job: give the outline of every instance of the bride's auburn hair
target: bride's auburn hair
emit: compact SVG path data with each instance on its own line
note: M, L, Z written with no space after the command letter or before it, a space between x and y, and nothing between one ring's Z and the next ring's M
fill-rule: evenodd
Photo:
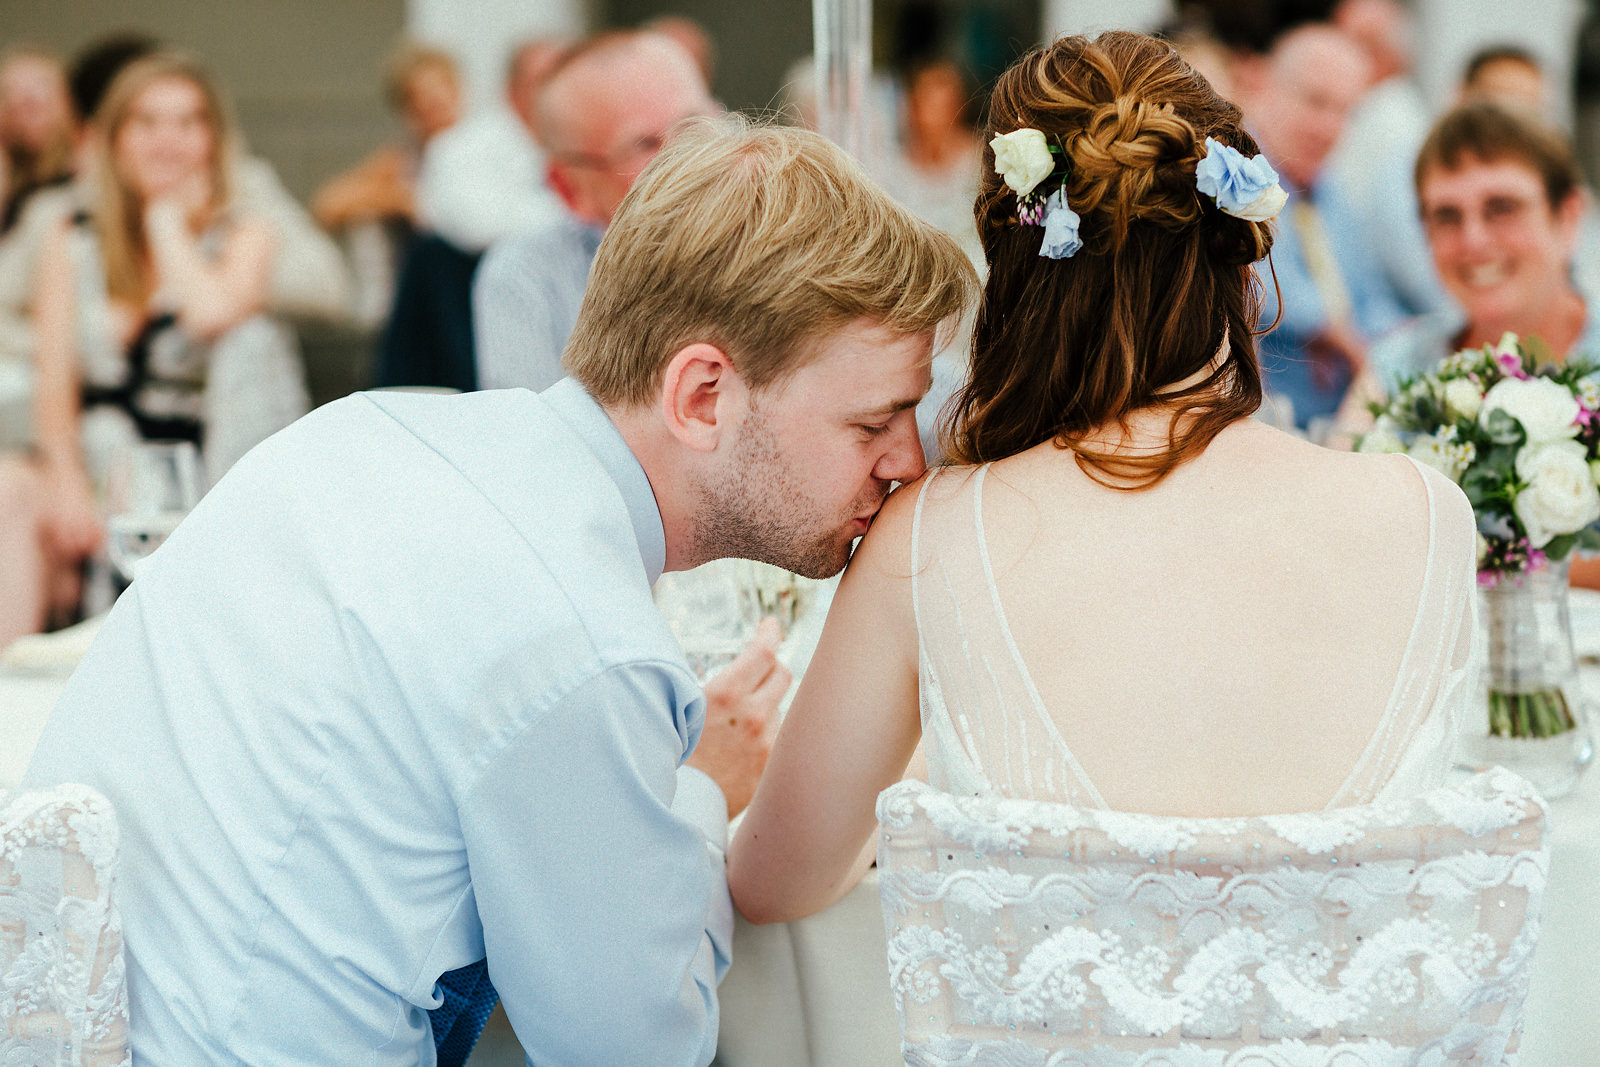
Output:
M1250 157L1260 151L1243 127L1240 109L1220 96L1168 43L1142 34L1114 30L1094 38L1066 37L1025 56L1001 76L992 94L986 139L1023 128L1039 129L1071 164L1035 191L1046 196L1059 185L1081 220L1082 250L1067 259L1041 257L1042 226L1018 223L1018 199L995 171L993 151L986 147L975 216L989 271L975 327L970 379L948 414L946 455L956 463L981 463L1016 454L1047 440L1074 452L1087 475L1113 488L1146 489L1202 451L1223 427L1258 410L1263 394L1254 344L1261 296L1250 265L1268 254L1273 239L1269 226L1225 214L1195 187L1195 169L1210 136ZM1133 411L1159 405L1173 417L1167 448L1151 453L1111 453L1084 443L1091 430L1121 422ZM1229 350L1203 379L1179 391L1171 387L1211 366L1226 338Z

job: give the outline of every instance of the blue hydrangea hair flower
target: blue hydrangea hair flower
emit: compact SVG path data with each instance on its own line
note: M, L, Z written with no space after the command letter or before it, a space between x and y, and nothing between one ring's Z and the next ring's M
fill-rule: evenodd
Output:
M1063 189L1058 189L1045 200L1043 220L1044 235L1039 255L1055 259L1070 258L1084 246L1079 233L1082 218L1068 205Z
M1287 201L1287 195L1280 184L1277 172L1261 154L1247 159L1237 150L1208 136L1205 141L1206 154L1196 166L1196 186L1198 191L1213 198L1222 212L1250 221L1261 222L1275 218Z

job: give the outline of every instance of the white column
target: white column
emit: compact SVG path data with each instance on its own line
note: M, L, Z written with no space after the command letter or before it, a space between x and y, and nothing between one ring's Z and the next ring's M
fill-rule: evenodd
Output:
M1111 29L1124 29L1148 32L1170 18L1173 12L1172 0L1044 0L1042 15L1042 40L1049 41L1062 34L1092 34Z
M407 31L416 38L449 50L461 61L470 111L498 105L502 98L505 70L511 49L522 40L542 36L576 37L587 31L588 21L585 0L407 0Z
M867 159L869 117L868 112L872 57L871 50L872 0L813 0L814 55L818 129L822 133L870 168L872 161Z

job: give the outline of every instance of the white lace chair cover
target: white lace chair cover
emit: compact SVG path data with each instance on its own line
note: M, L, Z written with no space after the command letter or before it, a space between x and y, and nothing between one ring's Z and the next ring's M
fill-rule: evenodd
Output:
M63 785L53 789L0 795L0 1065L7 1067L107 1067L132 1065L127 1045L128 1010L119 919L112 900L113 872L118 849L118 828L109 802L87 786Z
M1358 1067L1513 1063L1548 864L1545 805L1521 779L1499 768L1415 799L1294 815L1209 820L1133 815L1025 800L953 796L916 781L899 782L879 797L879 863L892 989L900 1010L905 1062L922 1067L987 1064L1008 1067Z

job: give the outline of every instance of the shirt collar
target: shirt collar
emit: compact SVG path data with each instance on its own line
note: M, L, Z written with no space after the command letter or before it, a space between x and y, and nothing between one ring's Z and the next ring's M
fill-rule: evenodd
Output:
M540 398L580 437L598 459L620 491L626 504L650 584L654 585L666 566L664 529L652 488L642 467L604 410L574 378L563 379L540 394Z

